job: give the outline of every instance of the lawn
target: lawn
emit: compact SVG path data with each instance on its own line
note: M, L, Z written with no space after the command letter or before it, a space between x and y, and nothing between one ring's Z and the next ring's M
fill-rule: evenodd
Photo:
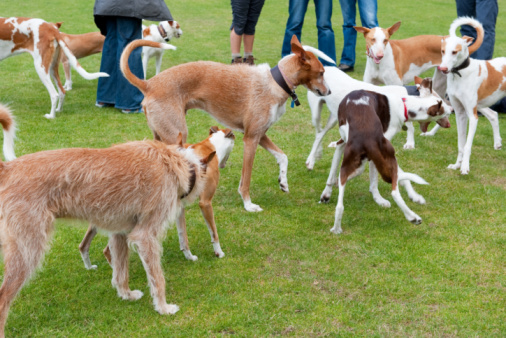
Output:
M167 300L182 308L175 316L162 316L154 311L142 264L134 252L130 259L130 287L146 293L137 303L120 300L110 284L111 270L101 253L108 237L96 236L89 253L98 270L85 270L77 248L88 225L83 221L57 220L53 241L41 268L12 304L6 328L6 336L220 336L224 335L253 336L285 335L298 336L506 336L506 150L493 150L492 128L485 118L480 118L471 158L471 172L466 176L446 168L457 157L457 134L454 115L450 130L442 130L431 138L416 137L416 150L403 150L405 131L392 140L403 170L417 173L431 184L414 188L426 198L427 205L413 204L402 191L407 204L424 219L417 227L406 221L397 206L385 210L376 204L369 193L367 173L347 184L342 235L330 234L337 200L337 188L328 205L317 203L327 178L333 152L327 148L312 172L304 164L315 136L304 88L297 89L302 105L288 111L267 133L289 158L289 194L278 189L276 160L262 148L257 151L251 186L252 200L265 210L260 213L247 213L237 192L242 166L242 134L237 133L236 146L222 175L213 205L225 258L214 257L209 235L197 204L189 207L187 217L190 246L198 261L187 261L179 250L176 228L170 229L164 241L162 262L167 282ZM26 54L0 61L0 102L11 104L18 124L16 155L66 147L104 147L128 141L153 138L143 115L125 115L112 108L99 109L94 106L97 81L86 81L73 71L74 88L67 95L63 110L52 121L44 118L51 108L49 96L34 70L32 56ZM167 3L185 33L173 43L179 49L165 52L162 69L199 59L230 63L229 32L231 13L229 1L193 0ZM383 28L402 20L402 26L393 38L404 38L421 34L445 35L456 16L455 1L379 1L378 19ZM0 1L1 16L39 17L52 22L63 21L62 32L77 34L96 30L92 17L93 1L37 0L24 2ZM257 28L255 51L257 62L275 65L279 58L287 15L287 1L266 0ZM216 121L199 111L189 111L187 118L190 143L203 139ZM310 2L301 42L317 47L314 7ZM495 56L506 56L506 17L501 11L497 24ZM365 65L364 38L357 36L357 63L352 76L361 80ZM338 53L342 50L341 11L335 0L333 22ZM100 54L79 60L88 72L99 71ZM500 114L501 135L506 139L506 114ZM325 144L340 137L336 128L325 137ZM388 184L380 182L380 192L391 201ZM154 64L151 60L148 76L154 76ZM506 0L499 0L499 7L506 7Z

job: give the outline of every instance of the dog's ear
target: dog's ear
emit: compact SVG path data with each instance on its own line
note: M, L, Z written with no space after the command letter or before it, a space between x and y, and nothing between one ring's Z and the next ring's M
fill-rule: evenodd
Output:
M422 78L418 77L420 76L415 76L414 79L415 85L420 86L422 82Z
M179 132L176 143L179 147L183 148L183 136L181 132Z
M354 26L354 28L357 32L365 34L364 35L364 36L371 31L369 30L371 29L364 27L360 27Z
M63 23L64 22L58 22L54 24L56 25L55 26L59 29L60 29Z
M217 126L212 126L210 129L209 133L210 135L217 132L219 129Z
M420 122L420 129L423 133L427 132L429 124L431 123L429 122Z
M440 100L438 100L438 103L429 107L427 111L427 114L430 116L435 116L440 115L439 112L441 108L442 104L442 101Z
M225 134L225 138L231 138L235 140L235 136L232 130L231 130L227 128L227 129L224 130Z
M441 100L439 101L438 102L438 114L436 115L440 115L444 114L444 107L442 107L442 100Z
M474 39L473 37L465 36L463 36L462 39L466 42L467 46L469 46L473 43Z
M305 51L299 41L295 33L292 37L291 42L291 49L294 54L298 56L299 60L303 63L307 63L309 58L308 57Z
M399 21L397 22L393 25L387 29L387 31L391 37L400 27L401 23L401 21Z
M208 162L209 164L211 160L212 161L216 154L216 151L212 151L208 156L208 157L201 159L200 161L204 168L207 168Z

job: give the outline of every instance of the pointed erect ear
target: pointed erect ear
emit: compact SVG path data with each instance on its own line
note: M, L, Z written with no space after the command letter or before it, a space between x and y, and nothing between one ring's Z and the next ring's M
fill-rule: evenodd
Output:
M361 27L354 26L354 28L357 32L365 34L364 35L364 36L371 31L370 30L369 28Z
M387 29L387 31L391 37L400 27L401 23L401 21L400 21L398 22L397 22L393 25Z
M60 29L63 23L64 22L58 22L56 23L55 24L58 29Z
M471 45L474 40L474 38L472 37L467 36L463 36L462 38L467 44L467 46Z
M231 130L227 128L227 129L224 130L225 134L225 138L231 138L235 140L235 136L232 130Z
M291 41L291 49L294 54L298 56L299 60L303 63L306 63L308 59L308 57L302 46L299 41L296 35L293 35Z
M422 78L418 77L420 76L415 76L414 79L414 81L417 86L421 85L422 81L423 81Z
M183 140L182 142L183 138L182 133L180 132L177 138L176 144L182 148L183 146Z
M210 129L209 133L210 135L217 132L219 129L217 126L212 126Z

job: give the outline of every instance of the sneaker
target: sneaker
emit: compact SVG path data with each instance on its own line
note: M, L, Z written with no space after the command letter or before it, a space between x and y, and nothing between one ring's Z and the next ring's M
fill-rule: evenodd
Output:
M122 113L127 114L133 114L144 113L143 109L141 108L137 108L139 109L125 109L121 110Z
M247 56L249 57L243 58L243 63L245 63L249 65L255 65L255 61L254 63L255 58L251 55Z
M243 58L240 56L233 58L231 62L231 64L242 64L243 62Z
M95 104L95 106L99 108L110 107L114 107L114 104L106 103L102 102L98 102L98 100Z
M352 66L351 66L344 64L340 63L342 64L339 64L338 69L344 72L350 72L354 71L354 67Z

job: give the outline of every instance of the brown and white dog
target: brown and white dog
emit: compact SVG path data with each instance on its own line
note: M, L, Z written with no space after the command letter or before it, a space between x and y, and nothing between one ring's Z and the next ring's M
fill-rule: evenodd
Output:
M447 93L455 110L458 134L458 155L456 163L448 166L449 169L460 169L462 175L468 174L470 169L470 158L472 145L478 122L478 111L483 112L483 108L489 107L502 98L506 96L506 57L501 57L486 61L473 59L469 57L476 45L480 45L484 35L483 27L477 20L466 17L459 17L450 26L450 35L441 40L442 61L439 69L447 75ZM477 41L472 45L473 38L465 36L461 38L456 35L456 29L462 25L469 25L475 28L477 32ZM496 149L500 149L501 139L494 130ZM466 139L466 127L469 119L469 131Z
M175 37L175 38L179 38L183 33L178 22L176 21L162 21L157 25L153 24L149 26L142 26L143 30L143 39L150 41L153 41L161 43L168 42ZM142 61L144 73L144 80L147 76L147 67L150 58L155 57L156 75L160 73L162 58L164 50L159 48L154 48L145 46L142 49L143 56Z
M398 22L386 29L379 27L370 29L363 27L355 27L358 33L363 33L366 43L366 50L368 56L363 80L372 84L403 85L408 84L412 81L414 76L418 76L425 71L438 66L442 60L440 44L442 36L434 35L422 35L394 41L391 37L399 28L402 22ZM501 146L501 140L499 132L499 125L498 114L491 109L483 107L480 111L490 122L494 133L494 148L498 150ZM436 69L433 79L434 90L444 99L446 92L446 76ZM414 148L414 129L411 124L407 124L408 130L408 139L404 147L406 149ZM470 54L478 49L482 42L479 37L475 44L469 47ZM422 133L423 136L433 136L439 128L438 124L431 131Z
M201 158L207 158L212 152L216 152L216 156L212 160L207 163L206 175L206 184L200 195L199 206L206 222L210 233L215 255L220 258L225 256L221 248L217 231L212 204L212 200L219 182L220 173L218 168L224 168L234 145L235 136L230 129L223 129L213 126L210 130L210 136L201 142L194 144L185 144L184 147L190 149L194 152ZM98 231L92 223L89 227L79 247L80 252L86 269L96 269L98 265L92 265L89 256L89 248L92 240ZM188 260L197 260L197 256L192 255L189 246L186 228L185 213L181 211L177 224L178 231L181 249ZM104 254L110 265L111 263L111 256L109 247L104 248ZM181 148L184 145L180 144Z
M74 35L61 32L61 35L66 44L74 56L78 59L102 52L105 37L99 32L93 32ZM72 90L71 67L69 61L66 55L62 53L61 58L61 62L62 62L66 80L64 86L65 90Z
M4 328L10 305L16 295L38 266L48 245L55 218L62 217L88 220L97 227L111 233L108 244L111 253L113 270L112 283L117 290L118 296L126 300L138 300L143 294L138 290L130 290L128 283L128 261L129 245L135 247L146 271L155 309L161 314L172 314L178 311L178 306L166 304L165 281L161 265L161 248L160 241L166 232L166 223L175 221L183 205L196 199L205 187L205 165L214 158L214 151L206 158L202 158L194 151L156 141L137 141L118 145L104 149L91 149L79 148L45 151L26 155L7 163L0 162L0 240L4 261L4 272L2 285L0 289L0 336L4 336Z
M16 158L14 150L14 144L15 134L16 128L14 119L10 110L6 105L0 104L0 123L2 126L3 134L4 138L3 143L3 151L6 161L10 161Z
M68 48L61 35L56 24L49 23L41 19L36 19L16 17L10 17L8 18L0 18L0 60L22 53L27 52L31 54L34 60L34 66L42 82L48 91L51 99L51 109L50 113L45 115L46 118L54 119L56 111L61 111L65 95L65 91L61 83L58 72L59 59L61 50L65 54L73 68L83 77L88 80L95 79L99 77L108 77L109 75L105 73L88 73L80 66L75 57ZM57 91L55 88L52 79L56 83Z
M259 143L276 158L280 170L278 179L280 188L288 193L287 172L288 159L286 155L272 142L266 134L271 125L278 121L285 112L285 105L289 96L296 97L294 86L302 85L319 95L328 95L330 91L323 78L324 68L316 56L332 60L321 52L311 47L303 47L294 35L291 42L293 54L284 57L272 71L282 75L286 91L275 80L268 65L264 64L253 67L246 65L226 65L221 63L200 61L183 64L168 69L147 81L137 78L131 71L127 62L130 53L136 48L143 46L167 48L164 44L143 40L135 40L125 48L120 61L120 67L126 78L145 95L142 103L148 124L156 140L174 144L180 131L186 141L187 129L185 118L188 109L201 109L207 112L218 121L230 128L244 133L244 149L243 164L239 192L243 200L245 209L249 211L262 211L261 207L251 202L250 194L251 175L256 149Z
M415 224L420 224L422 219L407 206L399 192L398 185L399 181L405 181L409 180L419 184L429 184L417 175L403 172L398 165L395 156L395 151L389 140L385 135L390 123L384 123L391 107L396 101L396 97L392 103L391 97L371 91L357 90L344 97L339 106L338 116L341 139L337 143L336 154L339 160L344 153L338 181L339 193L334 225L330 232L338 234L342 232L341 223L344 210L343 200L346 183L363 172L367 161L371 161L376 169L385 181L392 184L392 197L404 214L407 220ZM445 114L440 100L438 105L430 107L427 112L429 116Z

